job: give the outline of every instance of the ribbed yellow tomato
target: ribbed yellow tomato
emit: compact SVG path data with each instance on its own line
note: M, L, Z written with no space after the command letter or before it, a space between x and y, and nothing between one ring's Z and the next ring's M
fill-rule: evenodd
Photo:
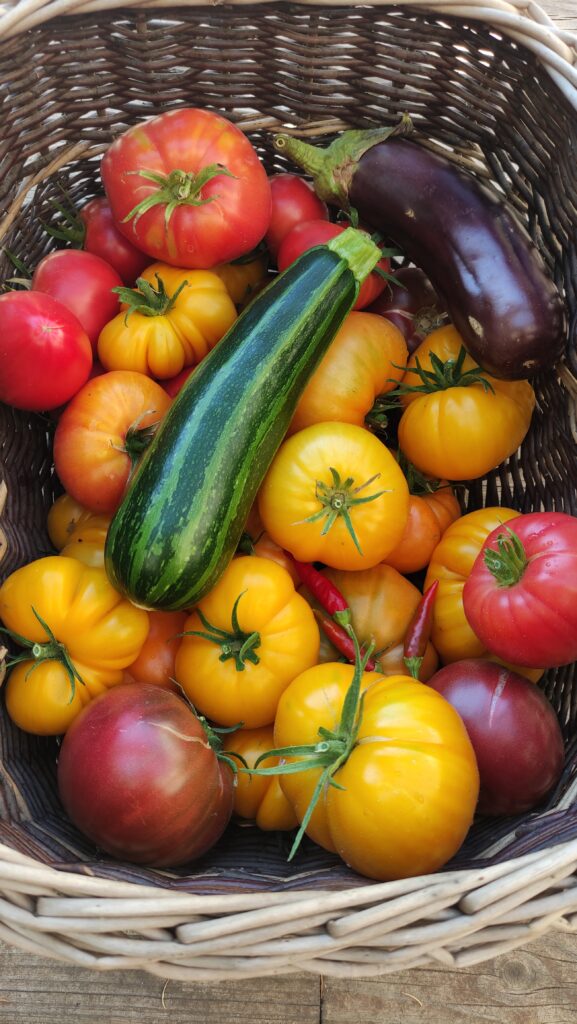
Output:
M280 695L294 677L317 661L319 648L319 630L311 608L302 596L296 592L290 574L273 560L254 556L241 556L233 559L215 587L203 598L185 623L183 640L176 655L175 677L197 710L219 725L230 726L243 724L247 728L256 728L273 722Z
M0 617L5 627L27 642L29 657L12 668L6 686L6 703L9 715L20 728L36 734L51 735L63 733L85 704L108 688L122 682L124 668L135 659L146 639L149 627L148 614L134 606L113 589L103 569L88 567L75 558L56 555L39 559L18 569L7 578L0 588Z
M333 776L336 786L325 785L305 831L322 847L338 853L353 870L380 881L433 872L449 860L461 845L472 822L479 789L478 768L471 743L458 713L431 688L404 675L385 678L374 673L364 673L360 681L364 697L358 734L350 752ZM293 681L279 701L274 731L275 747L319 743L319 729L333 731L340 720L346 693L353 679L354 667L335 662L311 668ZM280 776L282 788L302 823L322 770L316 767Z
M167 379L175 376L186 366L197 365L220 339L236 319L236 309L222 279L212 272L200 270L184 270L157 263L145 269L139 280L143 280L158 293L157 299L152 292L148 294L148 302L141 313L138 306L128 313L126 307L104 327L99 336L97 349L100 361L107 370L133 370L158 379Z
M402 538L408 516L409 492L406 479L393 455L382 442L365 428L346 423L326 422L308 427L284 441L277 453L262 484L258 498L259 512L266 530L275 542L304 562L320 561L334 568L349 570L369 568L381 562Z

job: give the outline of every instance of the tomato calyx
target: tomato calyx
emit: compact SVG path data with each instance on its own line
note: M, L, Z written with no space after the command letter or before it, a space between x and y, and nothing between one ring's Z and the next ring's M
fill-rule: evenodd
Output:
M143 418L154 413L155 410L149 409L144 411L129 427L126 432L123 445L116 445L111 442L111 446L117 450L129 456L131 464L129 477L131 476L142 454L150 444L158 428L160 421L156 421L141 428L140 424Z
M237 178L223 164L213 163L194 173L174 168L167 176L154 171L142 170L129 171L128 174L135 174L157 185L157 189L139 203L123 218L122 223L126 223L133 219L135 224L141 216L156 205L166 206L164 217L166 229L175 210L180 205L198 207L214 201L218 197L215 195L203 198L201 193L204 186L216 177L223 175L232 178Z
M187 280L183 281L172 295L168 295L163 281L159 274L155 273L157 284L156 288L152 283L141 277L136 280L136 289L121 286L111 289L118 295L121 302L128 305L124 320L125 324L132 313L137 311L141 316L152 317L166 315L174 306L179 295L188 284Z
M519 583L527 567L528 562L522 542L517 534L508 527L503 533L499 533L496 539L497 551L489 547L485 550L483 556L486 567L495 579L499 588L509 588Z
M64 667L69 678L71 689L69 704L74 700L77 680L81 685L85 684L72 660L64 643L58 641L50 627L32 605L31 610L45 631L48 639L43 643L31 640L16 632L0 626L0 630L27 650L6 660L6 667L11 668L15 665L22 662L30 662L30 667L25 677L26 679L42 662L51 660L60 662Z
M315 743L282 747L263 752L255 762L254 769L247 769L251 774L266 775L296 774L309 769L322 769L318 780L288 856L289 862L297 851L318 801L328 786L343 790L342 786L334 778L339 769L345 764L357 743L362 716L364 696L360 691L362 677L374 648L373 643L362 653L354 630L349 623L345 628L354 646L355 654L354 674L343 703L340 721L335 729L329 730L322 726L318 730L319 741ZM280 759L276 765L268 768L259 768L260 763L272 756ZM299 758L300 760L287 760L287 758Z
M365 504L389 492L384 489L373 494L357 497L359 493L374 482L381 474L376 474L363 483L353 488L354 478L350 476L343 481L338 471L333 467L329 467L332 478L332 485L328 484L317 479L315 487L315 496L322 508L299 523L313 523L322 520L326 520L321 531L321 537L326 535L340 516L343 520L359 554L363 553L354 529L350 513L350 509L360 504Z
M475 366L464 372L463 365L468 352L462 345L456 359L450 358L444 361L434 352L429 353L432 370L426 370L421 364L417 356L414 367L406 372L416 374L421 383L412 385L404 381L393 391L389 393L389 398L412 393L430 394L438 391L442 391L455 387L466 387L476 384L481 384L485 392L494 393L494 387L484 374L482 367ZM401 369L407 369L403 367L395 367Z
M246 632L241 629L238 618L238 606L241 598L247 591L243 591L237 597L234 603L231 615L231 630L224 630L212 625L198 606L196 611L204 627L204 631L198 630L190 630L178 635L181 636L196 636L213 643L221 649L219 659L222 663L232 658L234 658L236 671L244 671L246 661L256 665L261 661L256 649L261 645L261 637L259 631Z

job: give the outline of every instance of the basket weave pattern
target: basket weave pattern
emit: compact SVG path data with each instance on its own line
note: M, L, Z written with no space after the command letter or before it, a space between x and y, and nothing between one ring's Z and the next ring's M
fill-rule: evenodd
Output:
M0 243L33 266L51 246L41 227L64 194L79 203L100 192L99 157L112 139L128 125L178 104L212 107L240 124L257 146L269 171L287 169L270 144L277 128L323 141L343 128L391 124L409 112L421 142L460 162L510 203L531 232L566 299L569 323L566 360L537 383L538 408L524 448L484 481L474 481L466 491L466 508L498 503L527 511L550 507L577 514L577 429L575 424L577 291L577 48L574 36L554 30L538 7L529 19L501 0L482 5L403 4L356 8L338 3L195 5L115 8L112 0L57 4L26 0L0 17L0 84L6 97L0 135ZM164 872L135 868L99 855L64 818L55 792L55 742L20 734L3 715L0 725L0 940L95 969L142 968L167 978L200 979L251 977L302 970L354 978L432 962L470 965L525 942L551 927L577 928L576 666L547 674L542 684L558 712L568 746L565 773L545 807L519 819L478 821L454 862L437 875L385 884L372 884L308 842L293 865L287 865L288 839L233 825L212 853L187 871ZM51 550L45 529L46 511L55 494L50 452L50 421L0 407L1 510L0 567L3 577L22 563ZM2 256L2 278L11 276L9 260Z

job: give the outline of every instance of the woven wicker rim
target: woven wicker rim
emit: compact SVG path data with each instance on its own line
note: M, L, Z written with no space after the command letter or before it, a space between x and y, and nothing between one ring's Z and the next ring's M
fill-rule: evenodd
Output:
M442 0L401 0L398 6L415 8L462 18L480 20L504 33L536 54L570 102L577 108L577 33L559 28L539 5L530 0L463 0L453 3ZM144 9L183 6L190 6L189 0L127 0L120 5L114 0L21 0L0 5L0 38L8 38L58 16L90 13L118 8ZM241 6L249 2L266 3L270 0L227 0L230 4ZM220 0L197 0L193 6L213 6ZM303 0L311 6L323 6L328 0ZM388 0L372 0L371 6L392 5ZM333 0L333 6L349 6L348 0Z
M256 893L198 896L102 878L93 878L46 866L8 846L0 846L0 939L25 950L97 970L141 968L162 977L183 980L226 980L307 971L317 974L351 977L377 975L435 962L454 967L473 965L512 949L553 928L577 930L577 844L576 840L479 870L464 870L341 891ZM521 0L449 3L402 0L401 6L482 21L534 52L573 106L577 109L577 34L559 29L538 5ZM8 38L58 16L110 10L120 6L112 0L25 0L0 6L0 38ZM28 189L58 168L51 165L25 183L0 229L1 238L19 211ZM215 0L154 0L124 0L123 8L202 6ZM58 155L58 166L97 150L81 145ZM327 0L300 0L320 7ZM324 130L317 123L308 130ZM386 0L372 0L375 7Z

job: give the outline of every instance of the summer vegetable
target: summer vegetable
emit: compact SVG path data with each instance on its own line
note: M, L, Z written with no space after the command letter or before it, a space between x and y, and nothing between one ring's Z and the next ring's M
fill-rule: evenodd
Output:
M233 772L229 759L219 757L219 740L179 696L157 686L136 683L123 685L106 694L84 710L64 738L58 757L58 791L66 812L74 824L99 847L114 857L140 864L173 867L197 858L211 848L226 828L233 809Z
M345 211L355 210L362 221L391 238L429 278L474 359L492 375L508 379L522 378L552 366L563 352L565 325L562 299L530 237L505 204L494 199L474 178L445 158L399 135L409 127L406 121L394 128L344 132L325 151L284 135L276 136L275 147L313 177L316 192L324 201L337 204Z
M287 272L280 274L253 301L183 386L143 458L109 530L106 551L106 567L115 585L139 605L167 610L191 607L212 589L235 553L256 494L289 425L302 390L355 301L360 283L379 259L380 251L366 234L351 229L329 243L303 255Z
M464 722L475 751L480 774L479 813L494 815L508 815L524 813L534 807L549 792L559 779L564 765L564 747L562 734L555 711L541 690L525 678L504 667L482 659L469 659L456 662L441 669L428 681L428 685L444 696L455 708Z
M388 320L401 331L407 345L408 351L412 352L429 333L445 324L448 318L443 306L426 275L418 267L405 267L394 271L394 281L390 281L381 295L368 307L367 312L376 313Z
M98 256L88 252L68 249L50 253L37 263L31 282L31 290L48 294L68 308L77 317L95 350L100 330L118 313L119 299L115 289L122 286L122 279L111 266Z
M356 666L330 663L313 667L296 678L280 698L274 729L275 747L268 753L281 759L278 765L262 770L264 774L279 774L282 787L301 824L291 855L295 852L304 830L319 845L338 854L352 869L372 879L387 880L426 873L440 868L460 847L472 822L478 794L479 778L474 752L461 719L449 703L425 685L404 674L387 678L364 670L357 646Z
M117 226L134 245L155 259L180 267L205 269L250 253L262 239L269 225L271 213L271 195L269 181L257 152L241 130L220 115L198 108L177 108L133 126L116 139L104 154L101 165L102 180Z
M25 651L14 657L6 688L6 706L11 719L23 730L40 735L57 735L63 733L86 704L105 690L122 682L123 670L136 659L147 637L149 626L147 613L135 607L112 588L103 569L88 567L77 559L56 555L35 560L11 573L0 588L0 616L5 630Z
M219 726L234 726L241 722L248 728L256 728L273 723L280 695L295 676L317 662L319 649L319 630L307 601L298 593L288 572L270 559L245 556L233 559L215 586L198 604L184 624L181 643L176 654L175 677L196 709Z
M199 363L236 320L236 309L223 281L211 271L177 269L157 262L142 273L135 289L119 288L118 294L123 304L122 310L104 326L98 337L98 357L106 370L132 370L159 379L171 379L186 367Z
M404 409L398 428L399 447L410 462L423 473L433 477L455 480L473 479L484 475L501 463L517 449L527 434L535 404L534 390L528 381L503 381L488 374L467 354L458 331L452 325L440 328L428 335L410 357L405 375L397 390L387 396L398 394Z
M463 606L468 622L491 653L507 661L526 663L544 668L566 665L577 659L577 518L564 513L550 512L535 512L518 517L513 523L498 527L488 536L472 568L463 590Z

